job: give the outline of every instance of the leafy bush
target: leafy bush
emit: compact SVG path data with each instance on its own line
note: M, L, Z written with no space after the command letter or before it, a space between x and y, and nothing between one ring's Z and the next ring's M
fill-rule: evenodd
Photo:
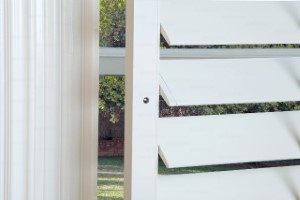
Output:
M201 106L187 106L169 107L161 97L160 102L160 117L183 116L187 116L210 115L233 114L243 113L247 113L268 112L285 111L300 110L300 102L287 102L265 103L242 104L219 105Z
M105 115L109 115L110 119L110 122L115 123L119 121L120 116L124 109L125 86L125 81L123 76L103 76L105 77L100 77L99 88L99 110Z
M105 47L125 47L125 11L126 5L125 0L99 0L100 4L100 28L99 26L100 34L100 40L99 42L100 46Z

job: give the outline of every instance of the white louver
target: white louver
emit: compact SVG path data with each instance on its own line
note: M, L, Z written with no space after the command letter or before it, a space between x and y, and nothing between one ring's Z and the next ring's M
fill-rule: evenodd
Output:
M203 105L222 104L255 103L273 102L296 101L300 101L300 57L296 58L258 58L236 59L204 59L162 60L160 63L160 75L161 81L160 86L162 95L166 101L171 106L180 106Z
M177 117L160 118L158 122L158 138L159 154L168 168L189 167L197 166L300 159L300 111L295 111L282 112L225 115L217 116ZM186 106L224 104L300 101L300 57L294 56L284 58L279 55L260 57L234 58L229 56L225 58L215 57L206 58L199 56L192 59L161 59L159 67L160 90L161 94L169 106ZM237 1L161 0L161 32L167 42L171 46L231 45L268 44L300 44L300 2L293 1ZM277 200L286 200L299 199L300 191L300 166L286 167L282 166L274 168L242 170L185 175L158 175L158 200L184 199L195 200L201 199L210 200L264 200L268 199Z
M300 44L300 24L299 26L300 11L299 2L295 1L223 1L179 0L161 0L161 25L162 33L170 45L214 45L237 44Z
M281 167L261 169L253 169L232 171L220 172L215 172L199 174L178 175L166 176L158 176L158 200L172 200L176 199L180 200L184 199L193 200L259 200L299 200L300 176L300 166L294 166L292 167Z
M207 165L224 164L264 161L280 160L300 159L299 143L300 139L300 112L296 111L290 111L288 112L258 113L246 114L235 114L215 116L174 117L170 118L161 118L159 121L159 144L160 154L167 166L171 168L180 167L187 167Z

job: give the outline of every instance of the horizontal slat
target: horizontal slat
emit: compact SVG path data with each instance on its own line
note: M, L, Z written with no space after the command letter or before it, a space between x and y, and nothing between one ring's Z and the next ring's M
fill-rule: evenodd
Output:
M124 75L125 73L125 48L100 48L99 53L100 53L99 58L99 71L100 75Z
M181 200L185 199L190 200L298 200L300 195L300 166L294 166L292 167L266 168L267 169L253 169L236 171L220 172L198 174L178 175L158 176L158 200Z
M300 159L300 111L290 111L288 112L260 113L211 116L183 117L167 118L160 118L158 126L159 146L159 153L168 168L221 164L267 161L277 160Z
M300 57L300 49L277 48L271 49L257 49L252 49L161 49L161 59L170 59L203 58L237 58L270 57ZM100 48L100 57L99 55L100 62L99 69L100 75L124 75L125 71L125 48Z
M251 59L225 59L171 60L162 60L160 64L161 88L161 92L167 103L171 106L184 106L197 105L220 104L249 103L296 101L300 100L300 58L255 58Z
M299 24L300 18L300 2L294 1L234 1L222 2L218 1L180 0L161 0L161 32L170 45L218 45L222 44L226 45L237 44L300 44L300 28Z

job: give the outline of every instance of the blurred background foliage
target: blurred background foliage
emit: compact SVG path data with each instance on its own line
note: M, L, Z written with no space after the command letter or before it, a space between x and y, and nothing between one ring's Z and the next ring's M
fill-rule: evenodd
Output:
M125 83L124 76L102 76L101 78L100 76L99 87L99 109L102 113L104 116L108 117L110 122L112 123L116 123L118 122L122 112L124 111L124 105L125 87Z
M161 97L160 102L160 117L198 115L229 114L242 113L267 112L295 110L300 110L300 102L272 103L248 104L221 105L205 106L177 107L168 107ZM99 43L101 47L125 47L125 11L126 7L125 0L99 0L100 6L100 39ZM110 122L115 123L119 121L120 113L124 111L124 90L125 86L124 81L124 77L108 76L100 77L99 102L99 108L102 113L107 116L110 116ZM300 48L300 45L287 45L284 44L280 45L245 45L201 46L186 47L182 46L176 46L171 48ZM161 48L170 48L163 38L161 36Z
M125 0L99 0L100 8L100 28L99 26L100 34L100 39L99 43L101 47L125 47L125 13L126 5Z

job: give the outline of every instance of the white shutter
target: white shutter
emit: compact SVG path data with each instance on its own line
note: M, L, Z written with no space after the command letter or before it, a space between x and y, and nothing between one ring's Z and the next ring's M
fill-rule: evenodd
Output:
M168 168L188 167L227 164L298 159L300 158L299 140L300 136L300 127L297 122L300 116L300 111L242 114L214 116L180 117L161 118L158 122L158 136L159 154ZM265 53L253 55L250 50L237 49L234 51L249 52L248 56L227 55L228 50L218 49L219 53L214 56L206 56L200 55L182 59L161 59L159 68L160 76L160 90L163 97L170 106L185 106L223 104L299 101L300 61L298 57L291 54L283 59L283 55ZM193 0L183 1L161 0L161 32L170 46L177 45L194 46L203 45L260 44L300 44L300 29L299 25L300 2L263 1L201 1ZM194 200L199 199L216 200L221 199L230 200L241 199L246 200L255 199L259 200L270 199L282 200L289 199L296 199L300 196L299 166L289 167L281 167L274 168L242 170L185 175L158 175L158 199L185 199ZM268 53L268 48L263 51Z
M211 116L183 117L157 119L157 107L151 103L147 105L142 104L142 98L149 95L157 105L158 97L157 89L160 84L160 92L170 106L179 106L290 101L299 101L300 96L299 87L299 48L289 54L286 50L256 49L222 49L202 50L188 49L182 58L171 56L159 59L157 37L158 16L160 16L161 32L170 46L177 45L190 46L236 44L300 44L300 30L299 23L300 3L293 1L235 1L161 0L159 5L156 1L140 0L130 0L127 11L127 33L126 100L126 144L125 167L125 200L153 199L166 200L166 199L247 200L254 199L259 200L272 199L277 200L298 199L300 194L300 177L299 166L217 172L184 175L158 175L155 169L157 150L168 168L222 164L299 159L300 153L299 142L300 128L297 122L300 115L299 111ZM169 52L179 52L172 48ZM159 73L155 72L159 64Z

